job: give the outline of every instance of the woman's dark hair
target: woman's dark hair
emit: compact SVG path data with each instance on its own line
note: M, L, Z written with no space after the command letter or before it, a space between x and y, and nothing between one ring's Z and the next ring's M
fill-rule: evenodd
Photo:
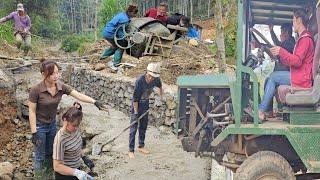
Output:
M58 65L55 61L50 60L46 60L44 58L40 59L40 72L44 74L46 80L50 75L52 75L54 71L54 67L57 66L58 69L60 69Z
M79 109L81 111L82 111L82 107L80 103L79 102L75 102L74 101L73 106ZM77 107L77 106L78 106L79 107Z
M126 10L126 13L133 12L135 14L139 13L138 12L138 6L136 4L132 3L133 4L129 4Z
M309 18L308 14L306 10L301 8L297 8L299 9L295 9L293 13L294 13L295 18L299 18L300 17L304 26L307 27L309 22Z
M74 106L71 107L63 114L62 119L67 121L68 122L73 122L78 120L81 121L83 116L83 114L81 110L82 108L80 104L79 103L80 107L81 108L78 108Z

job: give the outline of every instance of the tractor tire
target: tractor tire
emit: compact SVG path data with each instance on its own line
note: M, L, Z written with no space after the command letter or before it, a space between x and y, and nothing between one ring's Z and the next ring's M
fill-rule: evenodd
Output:
M296 179L293 172L292 168L285 158L284 158L280 155L277 153L270 151L261 151L252 155L245 160L237 170L234 177L235 180L294 180Z

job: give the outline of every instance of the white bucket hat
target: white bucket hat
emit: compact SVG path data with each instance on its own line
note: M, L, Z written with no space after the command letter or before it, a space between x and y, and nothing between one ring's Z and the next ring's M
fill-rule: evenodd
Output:
M153 77L160 77L160 64L158 63L149 63L147 67L147 73Z
M18 3L20 4L17 4L17 11L24 11L24 8L22 3Z

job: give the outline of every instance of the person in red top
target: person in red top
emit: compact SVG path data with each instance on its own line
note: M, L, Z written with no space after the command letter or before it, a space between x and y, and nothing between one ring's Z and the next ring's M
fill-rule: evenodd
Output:
M161 4L157 7L159 8L151 8L145 13L144 17L150 17L154 19L160 20L162 23L162 24L166 25L167 23L168 16L167 15L167 5L164 3L159 3Z
M295 32L299 34L299 38L295 46L293 54L290 53L284 49L277 46L270 49L273 55L279 56L283 64L290 66L291 84L292 87L304 88L308 88L312 87L312 71L314 51L314 43L311 32L307 31L308 21L308 17L307 12L303 9L298 9L294 11L293 22L293 27Z
M265 111L272 99L276 89L275 87L279 85L290 85L293 87L304 88L308 88L312 87L312 71L314 51L314 44L313 39L311 33L307 29L309 17L305 9L295 9L293 15L293 24L294 32L299 33L299 38L296 43L293 54L290 53L285 49L278 46L275 46L270 49L271 53L275 56L279 56L282 64L290 67L290 74L284 75L286 74L275 76L274 80L266 85L265 93L262 101L259 108L259 119L264 120L265 118Z

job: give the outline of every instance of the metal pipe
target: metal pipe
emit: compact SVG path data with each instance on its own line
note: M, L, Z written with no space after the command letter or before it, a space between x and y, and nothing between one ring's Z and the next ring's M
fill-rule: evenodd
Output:
M209 118L213 118L225 116L229 115L226 113L215 114L207 113L207 117Z

